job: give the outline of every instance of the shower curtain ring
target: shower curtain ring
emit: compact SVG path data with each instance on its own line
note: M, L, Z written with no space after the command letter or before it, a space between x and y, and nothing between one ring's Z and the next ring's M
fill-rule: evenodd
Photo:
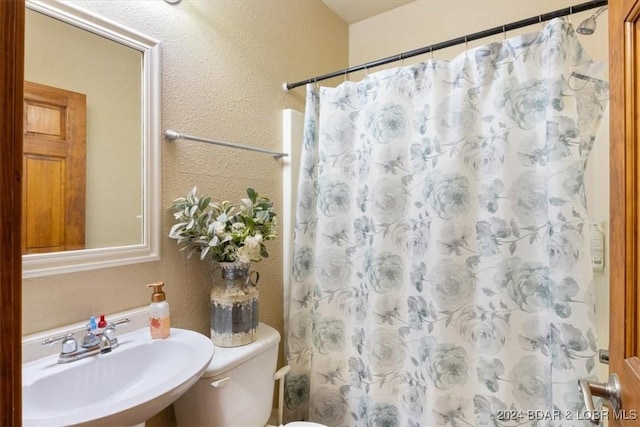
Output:
M569 8L569 14L568 19L569 17L569 22L572 26L573 24L572 20L573 14L573 8L571 5Z
M506 40L506 26L504 25L502 26L503 34L503 40L507 41Z

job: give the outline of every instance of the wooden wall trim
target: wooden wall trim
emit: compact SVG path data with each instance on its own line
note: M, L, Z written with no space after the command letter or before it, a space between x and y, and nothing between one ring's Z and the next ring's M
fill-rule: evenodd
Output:
M609 2L609 23L610 139L610 299L610 334L609 339L610 361L609 372L618 374L621 385L622 409L629 411L640 407L640 326L637 313L640 309L640 152L640 130L636 117L640 109L640 0L616 0ZM630 426L640 426L640 420L617 420L609 417L609 427Z
M625 156L628 146L625 142L625 126L624 107L625 103L624 80L625 71L624 66L625 48L625 37L624 30L617 23L623 13L622 3L613 2L609 6L609 22L610 39L617 42L609 44L610 102L610 204L611 208L610 217L610 298L613 303L624 300L625 285L626 281L625 268L629 263L627 259L627 248L633 246L633 236L628 241L627 228L627 218L632 215L627 214L627 168ZM622 359L627 352L624 346L626 329L624 307L620 307L616 310L611 306L610 333L610 353ZM620 367L611 366L611 371L617 371ZM617 360L612 357L612 365Z
M0 0L0 50L2 57L0 64L0 112L2 119L0 127L0 397L0 424L8 426L20 426L22 422L21 394L21 316L22 307L21 289L22 283L21 222L22 124L24 67L24 51L25 5L24 0Z

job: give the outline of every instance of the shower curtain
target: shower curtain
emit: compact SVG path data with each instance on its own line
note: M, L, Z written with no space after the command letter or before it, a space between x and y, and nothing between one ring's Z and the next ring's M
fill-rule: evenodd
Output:
M586 164L608 97L605 66L588 59L568 21L556 18L538 32L467 50L451 61L438 60L372 73L359 82L345 82L336 88L308 86L295 230L292 279L285 310L286 359L292 370L286 379L285 406L290 419L307 419L331 426L563 426L586 425L583 400L577 389L577 379L593 377L597 351L584 177Z

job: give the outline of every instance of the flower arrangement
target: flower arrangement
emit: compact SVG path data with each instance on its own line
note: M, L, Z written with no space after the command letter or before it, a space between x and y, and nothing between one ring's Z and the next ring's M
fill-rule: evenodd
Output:
M259 261L269 256L263 241L276 239L276 214L273 210L273 204L268 198L259 196L253 188L247 188L247 198L243 198L238 205L225 201L219 203L212 201L211 197L196 197L196 186L184 197L179 197L173 201L170 208L174 210L174 216L177 222L170 230L169 237L177 240L177 244L182 244L181 250L186 250L188 259L196 252L200 252L200 259L204 260L207 256L218 262L230 262L239 261L245 263L252 261Z

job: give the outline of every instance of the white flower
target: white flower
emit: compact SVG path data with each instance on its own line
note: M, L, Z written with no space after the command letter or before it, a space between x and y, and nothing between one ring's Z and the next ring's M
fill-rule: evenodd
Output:
M225 224L222 222L218 221L214 221L213 226L213 230L216 235L220 236L224 236L225 232Z
M257 234L254 236L249 236L245 239L244 244L238 251L239 260L244 263L247 263L251 261L260 261L261 245L263 239L261 234Z

